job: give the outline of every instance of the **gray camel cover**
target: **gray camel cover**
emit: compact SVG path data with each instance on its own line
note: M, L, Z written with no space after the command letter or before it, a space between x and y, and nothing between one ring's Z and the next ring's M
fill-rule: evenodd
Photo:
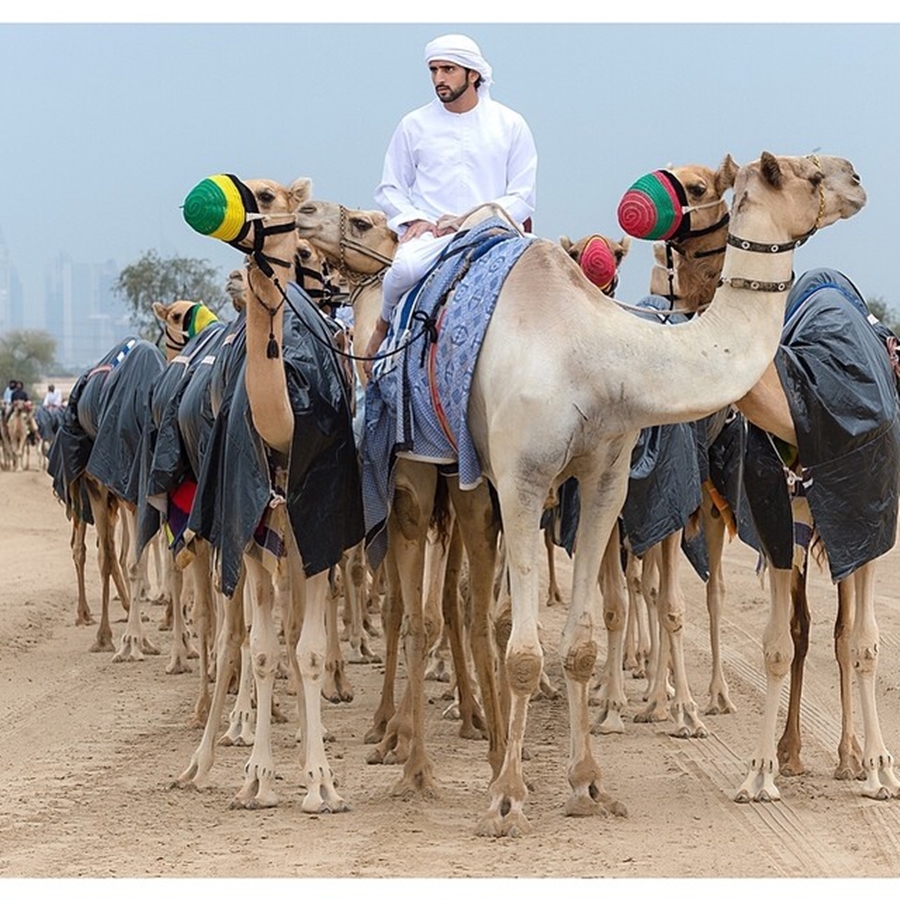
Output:
M153 386L150 401L150 417L142 435L140 450L140 501L138 509L138 552L142 550L159 529L161 522L167 522L171 528L178 515L170 515L170 495L187 482L196 483L196 470L192 461L199 460L199 447L190 445L201 437L198 430L183 432L179 422L181 410L187 390L197 376L200 380L211 371L211 363L226 330L226 324L214 320L188 341L178 355L170 361ZM177 513L178 501L174 501L173 513ZM197 409L197 415L202 416L202 409Z
M164 356L154 344L131 336L119 343L94 366L84 372L73 386L60 428L51 448L48 471L53 480L54 493L66 503L68 512L75 511L82 520L94 524L84 493L79 497L70 497L69 487L86 471L119 498L137 505L139 494L139 445L148 414L151 386L165 366Z
M857 287L837 270L823 268L810 271L797 280L788 297L784 326L775 364L788 399L797 437L803 484L816 528L826 550L832 579L837 582L894 546L897 523L900 468L900 422L896 376L891 357L896 336L870 313ZM762 546L770 564L779 569L791 568L794 540L788 487L781 460L770 438L754 426L749 426L745 462L745 488Z
M282 355L295 422L290 460L279 460L267 450L252 424L244 379L246 360L243 319L221 360L226 374L219 411L209 437L208 451L204 454L195 497L187 528L215 545L223 592L230 597L237 586L244 552L251 542L267 540L261 526L268 504L277 496L275 468L287 464L286 500L291 527L309 577L338 563L344 551L363 539L363 517L359 461L352 430L351 397L332 343L332 330L321 313L301 288L292 283L287 288Z

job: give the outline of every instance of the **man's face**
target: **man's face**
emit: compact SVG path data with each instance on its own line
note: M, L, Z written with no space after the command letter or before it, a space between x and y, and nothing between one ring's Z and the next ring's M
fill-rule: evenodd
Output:
M439 99L445 104L452 103L470 89L474 90L473 86L478 77L478 73L448 61L434 60L429 63L429 68L436 93Z

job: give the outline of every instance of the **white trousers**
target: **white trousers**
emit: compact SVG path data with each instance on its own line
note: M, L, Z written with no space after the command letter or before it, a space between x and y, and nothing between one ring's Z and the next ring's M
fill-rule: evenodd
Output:
M382 317L385 321L390 322L392 314L401 297L421 279L435 262L455 235L454 233L439 237L426 233L397 246L392 263L383 279L383 294Z

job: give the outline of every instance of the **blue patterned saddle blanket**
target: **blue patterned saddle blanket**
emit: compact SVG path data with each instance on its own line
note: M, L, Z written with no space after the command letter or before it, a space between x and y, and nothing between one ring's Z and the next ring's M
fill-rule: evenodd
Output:
M392 495L392 469L397 456L446 465L457 464L461 488L470 489L481 483L482 472L467 424L468 401L473 374L486 330L506 275L535 237L524 235L500 217L493 217L458 235L447 247L431 272L401 301L381 353L406 346L377 365L366 392L363 454L363 490L370 563L377 565L371 541L383 527Z

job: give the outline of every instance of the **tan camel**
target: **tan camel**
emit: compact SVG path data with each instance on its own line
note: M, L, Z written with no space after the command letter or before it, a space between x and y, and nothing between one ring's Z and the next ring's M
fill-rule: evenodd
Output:
M658 244L653 248L656 261L650 288L655 293L669 296L674 308L690 312L701 311L710 303L721 271L725 246L724 228L710 229L668 245ZM709 483L704 485L702 511L711 573L706 587L713 669L708 714L734 711L721 662L720 626L725 594L722 560L726 531L733 535L738 530L733 516ZM803 669L808 646L809 618L806 591L806 568L795 566L791 574L792 623L791 634L794 642L788 707L784 729L776 747L780 775L802 775L806 770L801 760L800 709ZM841 780L863 778L862 752L854 730L851 677L850 634L856 585L844 580L837 585L838 605L834 629L834 650L840 673L841 727L834 777ZM774 366L769 367L760 383L736 405L749 420L765 429L775 423L788 442L796 440L789 406ZM724 193L711 177L698 178L691 196L701 203L710 202ZM809 520L809 505L803 501L793 504L797 521Z
M246 358L245 383L252 425L270 454L284 466L290 460L295 424L282 353L284 292L296 246L296 236L290 223L298 206L309 196L311 182L302 178L288 188L265 179L238 183L242 204L251 201L258 208L248 215L246 233L232 245L249 254L247 263ZM320 699L325 670L327 639L325 623L329 595L328 570L307 576L285 503L273 507L271 525L282 533L287 553L278 564L288 569L292 596L285 624L285 640L292 649L291 663L303 695L301 712L304 759L303 770L307 791L301 806L306 813L341 812L349 806L336 790L335 780L325 752ZM252 604L250 650L256 686L257 710L271 710L274 680L279 660L278 636L274 618L275 595L271 577L257 557L245 552L243 570ZM245 768L244 783L232 805L253 808L277 804L270 715L259 715L253 750ZM178 783L196 783L208 773L197 753ZM238 606L237 596L229 602Z
M376 745L366 759L373 763L404 763L403 775L395 788L396 793L421 792L435 796L438 790L424 738L424 684L427 652L440 641L444 617L460 624L458 585L461 551L455 541L460 538L468 560L472 609L471 644L484 709L479 706L468 678L468 670L460 641L450 640L459 697L460 734L465 737L488 736L488 758L496 776L504 752L490 619L497 540L497 525L486 483L473 491L460 491L457 478L443 478L434 464L402 458L396 464L393 504L388 516L384 626L386 640L385 673L381 699L365 741ZM381 310L381 275L397 244L381 213L348 209L337 203L310 201L302 206L297 216L298 232L325 253L332 268L344 276L351 286L355 333L359 346L366 346ZM394 706L393 695L401 617L405 616L405 652L408 680L399 709ZM432 528L434 517L443 518L446 538L436 537ZM445 506L448 493L452 509Z
M15 471L21 471L28 470L30 463L30 449L31 445L29 439L32 434L38 435L38 429L35 420L31 401L23 400L14 400L7 421L11 459L11 468Z

